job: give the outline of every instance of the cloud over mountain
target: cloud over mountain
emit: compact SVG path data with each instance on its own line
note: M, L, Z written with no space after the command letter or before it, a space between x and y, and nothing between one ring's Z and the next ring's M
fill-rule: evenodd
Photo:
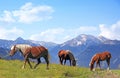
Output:
M46 20L52 19L52 15L51 15L54 11L52 7L47 5L41 5L35 6L30 2L29 2L25 4L18 9L16 10L9 11L7 10L3 11L3 13L0 17L0 21L4 22L8 22L8 23L12 22L13 24L13 22L28 23L36 22Z
M13 40L11 39L16 39L16 37L23 36L21 35L25 32L23 30L19 29L18 29L15 27L12 28L8 30L8 29L1 27L0 26L0 31L1 35L0 33L0 39L8 39Z
M100 35L104 36L105 37L113 40L116 39L120 40L120 21L116 22L117 23L110 25L112 26L107 26L104 24L99 25L100 29Z

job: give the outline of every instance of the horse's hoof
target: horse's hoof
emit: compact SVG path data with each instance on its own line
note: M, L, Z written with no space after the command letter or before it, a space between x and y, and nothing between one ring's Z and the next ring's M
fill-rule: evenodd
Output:
M95 71L95 69L92 70Z
M110 70L110 68L107 68L107 70Z

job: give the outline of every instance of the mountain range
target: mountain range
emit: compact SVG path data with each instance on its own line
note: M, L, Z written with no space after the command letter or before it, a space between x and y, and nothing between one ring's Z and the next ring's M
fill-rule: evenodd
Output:
M15 44L29 44L33 46L43 45L44 46L47 48L48 48L49 52L51 56L51 63L59 63L58 55L57 54L59 50L63 49L67 50L71 50L71 51L74 55L77 61L77 65L80 66L84 67L88 67L90 61L93 55L97 53L105 51L109 51L112 55L111 62L111 68L117 69L120 68L120 51L119 53L120 47L120 40L111 40L106 38L102 36L96 37L91 35L81 34L76 37L61 44L57 44L52 42L36 41L32 40L26 40L20 37L15 40L6 40L0 39L0 56L3 57L9 53L10 49L11 46ZM23 56L19 53L21 52L17 52L12 58L11 57L5 58L7 59L18 59L23 60ZM102 67L106 67L106 62L101 62Z

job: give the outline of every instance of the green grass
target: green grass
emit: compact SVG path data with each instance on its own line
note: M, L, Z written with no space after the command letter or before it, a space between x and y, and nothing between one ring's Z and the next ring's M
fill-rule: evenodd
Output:
M0 78L120 78L120 70L110 70L112 71L102 70L100 72L100 70L93 72L90 71L89 68L78 67L64 66L57 64L50 64L49 68L50 66L49 70L46 70L46 64L42 64L38 65L39 66L35 69L29 69L31 68L27 65L29 64L26 64L26 68L25 69L21 69L22 65L23 65L23 61L15 60L8 61L4 60L0 60ZM34 63L31 64L34 65Z

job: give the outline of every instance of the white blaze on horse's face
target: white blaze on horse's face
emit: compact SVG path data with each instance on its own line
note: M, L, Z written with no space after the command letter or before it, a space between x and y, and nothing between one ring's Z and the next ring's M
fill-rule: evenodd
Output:
M10 54L11 56L15 54L16 50L16 48L17 47L13 46L11 48Z
M14 48L14 46L12 46L11 49L12 51Z

